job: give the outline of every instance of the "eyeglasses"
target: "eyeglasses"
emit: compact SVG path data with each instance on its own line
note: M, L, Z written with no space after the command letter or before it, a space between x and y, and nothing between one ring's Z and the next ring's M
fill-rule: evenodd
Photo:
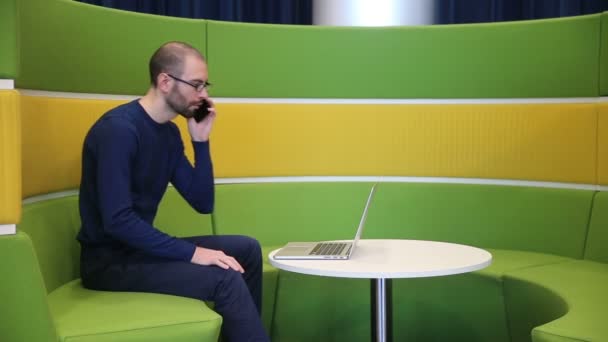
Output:
M201 83L192 83L179 78L174 76L170 74L167 74L168 76L177 81L181 82L190 86L194 88L197 92L201 92L211 86L211 83L204 81Z

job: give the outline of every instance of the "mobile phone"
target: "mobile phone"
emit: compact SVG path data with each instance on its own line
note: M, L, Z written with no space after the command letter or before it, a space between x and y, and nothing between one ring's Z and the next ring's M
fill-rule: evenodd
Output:
M209 114L209 108L210 108L209 104L204 98L201 104L198 109L194 112L194 118L196 122L200 122L201 121Z

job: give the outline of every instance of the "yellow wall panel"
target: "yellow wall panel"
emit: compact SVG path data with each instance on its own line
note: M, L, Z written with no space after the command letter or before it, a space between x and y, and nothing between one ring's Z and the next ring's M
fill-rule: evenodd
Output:
M82 144L87 131L97 119L107 110L126 101L110 100L69 99L60 98L29 96L22 95L21 100L22 115L23 193L24 197L57 191L78 188L80 180Z
M301 176L327 175L346 176L414 176L486 178L568 182L595 184L597 176L597 104L366 104L250 104L220 103L211 145L216 177ZM29 96L21 96L22 117L23 193L25 197L48 192L77 188L80 180L82 142L87 131L96 119L107 110L126 101L70 99ZM178 118L176 122L180 128L188 157L192 159L192 149L184 119Z
M221 177L314 175L368 175L470 177L588 183L594 183L596 176L596 104L430 104L426 105L398 104L376 105L338 104L219 104L217 125L212 137L212 148L216 174Z
M598 179L597 183L603 185L608 185L608 102L603 102L598 105L599 118L598 123Z
M78 188L81 174L81 154L84 138L89 129L100 116L106 111L128 101L124 100L105 100L61 98L21 95L23 136L22 140L23 154L23 196L25 197L52 192ZM181 117L176 120L184 138L187 156L192 160L193 156L193 151L185 122Z
M0 93L0 224L15 224L19 222L21 214L21 152L20 143L21 137L19 109L19 95L17 91L11 90L1 90Z

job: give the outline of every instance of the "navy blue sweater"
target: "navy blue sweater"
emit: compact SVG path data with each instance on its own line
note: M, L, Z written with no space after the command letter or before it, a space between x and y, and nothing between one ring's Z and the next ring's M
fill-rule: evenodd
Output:
M178 191L198 212L209 213L213 210L214 198L213 174L208 142L194 142L195 167L191 165L184 154L184 147L177 126L172 122L161 124L154 121L136 100L113 109L102 116L92 127L85 138L82 155L82 174L79 201L82 224L78 239L82 247L133 248L152 255L181 260L190 261L195 249L192 243L167 235L152 226L160 201L170 181Z

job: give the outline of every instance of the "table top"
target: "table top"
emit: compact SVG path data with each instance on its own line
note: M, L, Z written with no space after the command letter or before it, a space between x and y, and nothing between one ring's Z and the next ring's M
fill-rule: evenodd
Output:
M279 249L272 251L269 255L269 260L272 265L280 269L298 273L323 276L351 278L371 278L382 279L428 277L457 274L475 271L490 266L493 256L488 252L482 249L465 245L451 243L419 240L404 240L366 239L360 240L350 260L276 260L272 257Z

